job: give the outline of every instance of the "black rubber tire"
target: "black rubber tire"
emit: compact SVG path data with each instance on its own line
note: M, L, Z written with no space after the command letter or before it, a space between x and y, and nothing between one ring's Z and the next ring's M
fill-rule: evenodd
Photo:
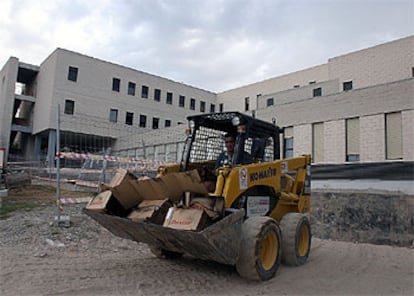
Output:
M153 254L158 258L165 259L178 259L182 257L184 255L181 253L175 252L166 250L161 248L157 246L150 246L150 249Z
M279 227L275 220L269 217L250 217L243 223L241 232L242 238L239 257L236 265L236 269L240 276L249 280L268 280L274 277L281 263L281 236Z
M311 229L310 225L309 220L305 214L299 213L289 213L282 217L280 224L282 235L282 262L287 265L295 266L299 266L305 264L308 258L310 252L311 246Z

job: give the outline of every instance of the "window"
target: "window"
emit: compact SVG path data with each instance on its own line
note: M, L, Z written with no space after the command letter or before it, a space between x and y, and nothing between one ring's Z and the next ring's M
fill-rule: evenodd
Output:
M206 103L204 101L200 101L200 112L205 112L205 107Z
M78 68L70 66L69 65L68 72L68 76L67 78L68 80L76 82L77 80Z
M284 130L284 157L287 158L293 157L293 127L286 127Z
M136 84L132 82L129 82L128 85L128 95L130 95L135 96L135 92Z
M112 90L118 92L120 91L120 79L116 78L113 78L112 86Z
M65 99L65 104L64 113L66 114L73 115L74 113L74 108L75 102L72 100L67 99L66 101Z
M116 109L110 109L110 115L109 119L111 123L112 122L116 123L117 121L118 114L118 110Z
M158 129L159 127L159 118L154 117L153 119L152 128L154 129Z
M315 81L309 81L309 84L315 84L317 82Z
M359 161L360 159L360 127L359 118L352 118L350 119L346 119L346 161Z
M390 160L397 159L403 159L402 146L402 121L401 112L396 112L392 113L385 114L385 123L386 131L385 129L386 147L386 159Z
M159 102L161 98L161 90L159 89L154 89L154 100Z
M317 97L322 96L322 88L317 88L313 89L313 97Z
M214 113L215 111L215 104L210 104L210 113Z
M324 159L323 154L324 156L324 127L323 123L314 123L312 126L312 161L315 163L322 162Z
M129 125L133 125L133 120L134 114L130 112L126 112L125 124Z
M220 104L219 105L219 112L223 112L224 108L224 104L222 103Z
M190 101L190 110L195 110L195 108L196 102L194 98L191 98Z
M141 97L144 98L148 98L148 94L149 90L148 86L143 85L142 88L141 93Z
M184 107L185 105L185 96L180 95L179 98L179 107Z
M267 107L275 105L274 104L274 99L272 98L268 98L267 101Z
M171 120L165 120L165 127L170 127L171 125Z
M411 70L412 71L411 76L414 77L414 67L412 67Z
M296 88L299 88L300 86L301 85L297 84L292 87Z
M146 122L147 118L146 115L142 115L142 113L140 116L139 127L141 127L145 128L146 126Z
M348 91L353 89L353 85L352 81L347 81L349 82L344 82L343 85L343 91Z
M168 104L172 104L173 102L173 93L169 92L167 92L166 103Z
M249 97L245 97L245 111L248 111L249 109Z

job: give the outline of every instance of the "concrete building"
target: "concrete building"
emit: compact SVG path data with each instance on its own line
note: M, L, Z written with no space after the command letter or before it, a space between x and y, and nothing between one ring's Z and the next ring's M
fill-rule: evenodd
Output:
M57 48L39 67L20 62L17 58L11 57L0 72L1 79L0 100L2 108L0 112L1 118L0 128L1 132L0 147L7 147L9 156L20 156L26 159L32 156L40 158L47 154L51 161L55 153L54 148L56 144L57 108L59 103L61 110L60 115L61 145L62 149L78 152L101 152L113 147L118 137L136 135L154 129L158 129L178 125L186 122L187 115L203 112L215 112L216 94L167 79L62 49Z
M166 159L169 151L179 155L177 145L183 138L181 123L185 123L186 116L202 112L215 112L235 110L254 114L259 118L270 121L275 117L279 125L285 127L285 143L288 156L312 153L315 163L363 162L393 160L414 160L414 35L398 40L329 59L328 63L219 93L214 93L126 67L58 48L39 66L24 63L12 56L0 71L0 133L0 147L6 147L9 160L19 158L39 160L47 156L51 162L55 153L56 138L57 106L60 105L61 149L69 151L102 153L110 148L136 156L143 155L138 150L142 143L163 146L159 154L156 149L144 156Z
M270 121L275 118L280 126L285 127L285 142L288 156L312 153L313 161L317 163L340 163L354 161L367 162L393 160L414 160L414 36L405 38L329 59L327 63L322 65L270 79L218 94L218 103L239 110L255 113L259 118Z

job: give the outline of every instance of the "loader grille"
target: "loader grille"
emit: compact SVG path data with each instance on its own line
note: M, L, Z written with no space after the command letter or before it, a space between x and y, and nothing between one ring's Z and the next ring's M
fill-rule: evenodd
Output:
M209 160L216 160L221 152L225 150L224 139L224 132L217 130L205 127L200 127L196 134L191 150L190 155L190 162L199 162ZM265 162L273 160L273 140L270 136L268 139L264 139L265 141L264 153L259 157L255 158L259 161ZM255 153L256 149L255 144L255 140L251 138L247 138L245 142L245 151L252 155Z

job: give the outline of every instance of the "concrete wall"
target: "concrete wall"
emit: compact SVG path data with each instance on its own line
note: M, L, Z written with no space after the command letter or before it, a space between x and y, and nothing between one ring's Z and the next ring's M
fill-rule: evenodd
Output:
M55 100L63 106L66 98L75 101L75 113L72 119L67 114L62 129L106 136L117 137L123 134L140 133L152 130L152 121L153 117L159 118L159 128L164 127L164 120L169 119L174 127L180 122L185 124L187 115L200 113L200 101L204 101L206 105L205 112L210 112L210 104L215 104L216 94L160 77L108 62L96 59L58 48L52 56L57 58L56 68L53 73L56 77L55 94ZM78 67L78 76L76 82L67 80L68 66ZM110 109L118 109L118 123L109 122ZM112 91L112 78L121 79L120 92ZM125 124L126 112L132 112L134 115L132 127ZM147 116L147 128L139 128L139 118L141 114ZM128 82L136 83L135 95L128 95ZM141 92L142 84L149 87L148 98L141 98ZM154 88L161 89L161 102L154 100ZM173 92L173 105L166 104L166 92ZM179 95L185 95L185 108L179 107ZM190 110L190 98L196 98L196 110ZM86 125L90 124L86 128L80 127L78 123L83 114ZM53 126L53 122L49 122L49 126ZM99 123L103 127L98 127Z
M410 247L414 241L414 196L395 192L381 192L365 191L324 189L312 190L312 203L311 216L312 232L314 236L319 238L358 242L363 243L384 244Z
M274 106L263 109L257 110L258 117L271 122L272 117L276 117L280 126L290 126L307 123L320 122L357 117L375 114L395 112L403 110L414 110L414 104L413 95L414 91L414 79L410 78L405 80L346 92L341 92L332 95L321 97L317 97L290 103L275 104Z
M402 113L402 125L403 155L403 159L406 160L414 160L414 110L403 110Z
M328 121L324 123L324 163L332 163L343 162L346 160L345 151L346 145L345 120L338 120L334 121Z
M414 65L414 36L401 39L343 55L329 59L328 66L330 79L338 79L341 86L343 82L349 81L353 81L353 88L356 89L406 79L412 77L412 71L411 69Z
M18 64L19 62L17 58L11 57L7 62L2 69L0 73L0 139L0 148L6 148L6 156L8 155L11 127L13 116L14 101L15 87L17 79L18 69Z
M322 88L322 96L326 96L338 93L339 83L338 85L338 80L331 80L318 83L313 83L308 85L279 92L268 94L261 96L258 102L258 109L265 109L267 106L267 101L269 98L273 98L275 105L292 103L303 100L313 98L313 90L317 88Z
M237 110L244 111L244 99L249 96L250 102L250 110L255 110L257 105L257 95L262 95L293 89L295 85L303 86L304 85L309 85L309 82L319 82L329 80L327 63L318 66L276 77L237 88L223 92L217 94L217 104L224 103L224 111L233 111Z
M36 77L37 91L35 101L33 121L33 134L35 134L45 130L56 128L56 111L57 106L55 85L57 76L56 73L57 56L53 53L40 65L40 69Z
M380 161L385 160L385 123L384 114L375 115L360 117L360 157L361 161L365 162L376 161Z

